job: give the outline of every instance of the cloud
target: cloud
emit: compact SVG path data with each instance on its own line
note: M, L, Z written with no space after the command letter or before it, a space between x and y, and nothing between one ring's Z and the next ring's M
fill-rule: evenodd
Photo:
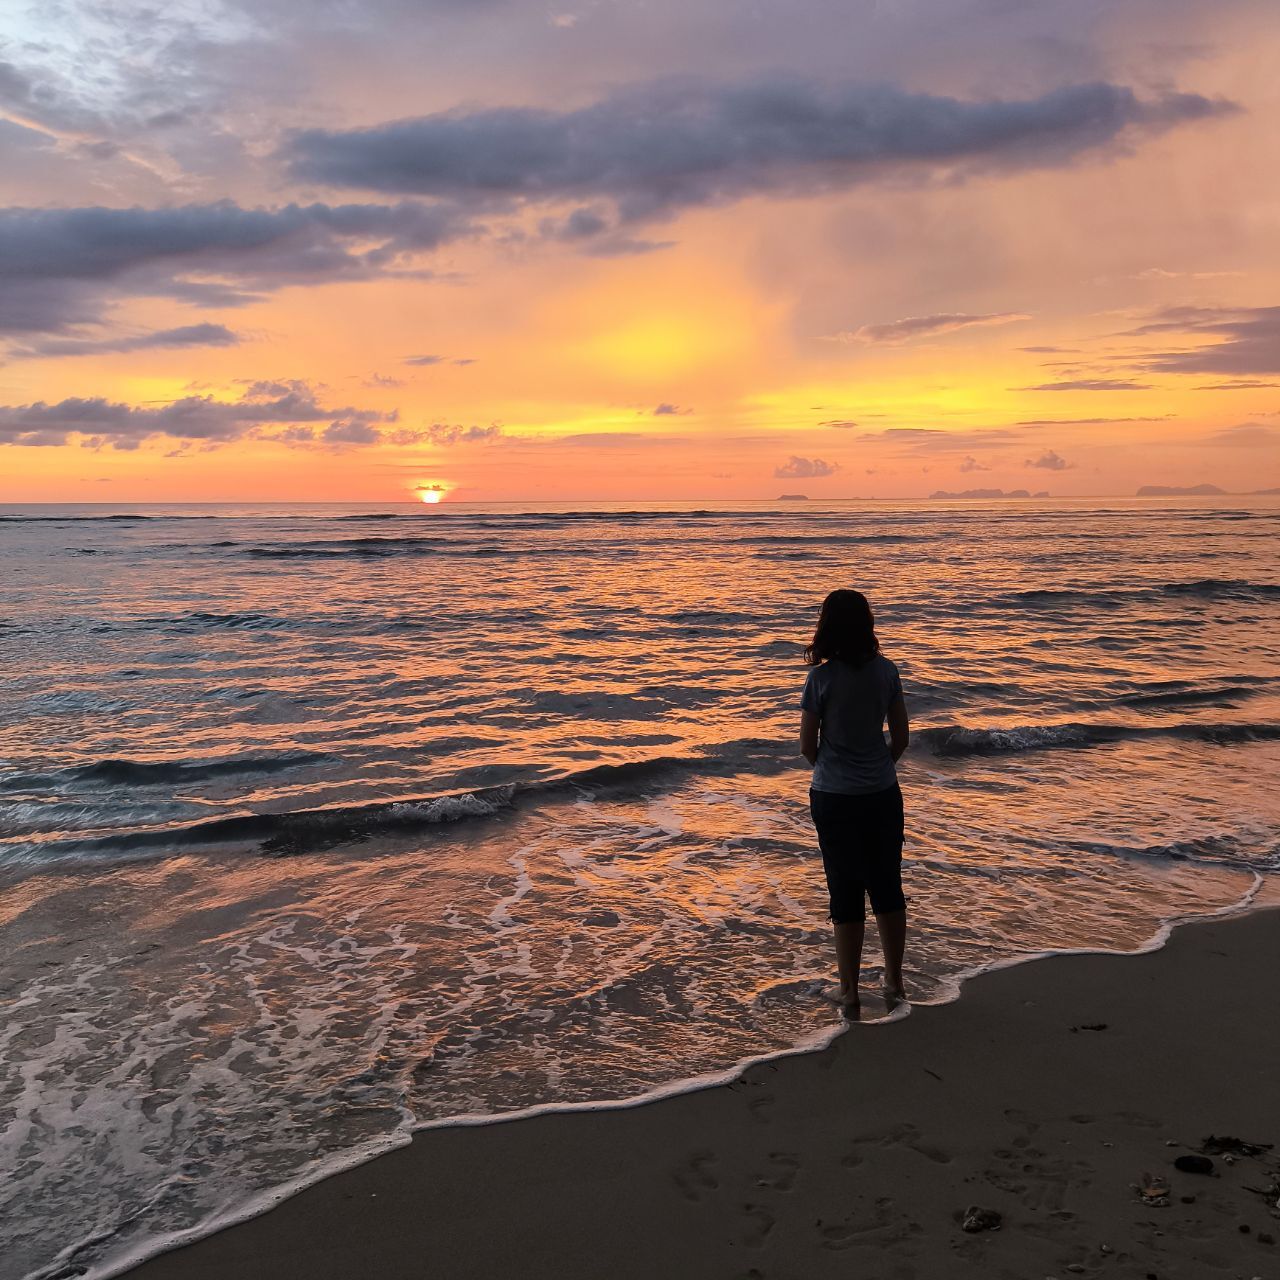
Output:
M976 471L987 471L991 469L970 456L966 456L960 465L959 470L963 473L968 473Z
M1136 417L1093 417L1066 419L1053 419L1021 420L1015 425L1034 427L1072 425L1092 425L1115 424L1135 422L1152 422L1163 421L1174 415L1167 415Z
M932 336L969 327L996 325L1032 319L1029 314L1017 312L983 314L943 313L919 317L910 317L887 323L860 326L857 330L830 335L828 340L846 342L885 343L895 345L915 338Z
M238 334L220 324L200 323L137 335L111 338L67 337L48 337L29 344L8 348L7 355L15 359L59 357L106 353L116 353L165 348L208 347L225 347L238 345L241 340Z
M502 438L504 434L502 427L496 423L485 426L467 426L437 423L421 429L404 428L386 434L387 441L398 444L429 443L444 446L452 446L460 443L491 442Z
M408 366L429 367L447 363L457 366L466 366L476 362L475 358L471 357L459 358L453 358L435 354L425 354L405 357L402 362Z
M251 434L292 444L320 439L327 443L371 443L380 438L373 423L395 423L398 413L349 407L331 408L318 403L314 390L302 382L255 382L235 401L216 400L211 396L190 396L159 406L134 406L99 398L68 398L53 404L40 401L18 406L0 406L0 445L62 445L75 443L94 448L134 449L151 437L224 443ZM299 424L329 420L320 434ZM271 424L289 424L282 432L264 433L262 428Z
M341 420L332 422L324 428L321 437L326 443L340 443L363 444L377 442L380 438L380 432L367 422L356 420Z
M1048 450L1038 458L1025 460L1024 467L1058 471L1069 469L1071 465L1053 450Z
M1075 379L1014 388L1021 391L1134 391L1150 389L1150 384L1139 383L1126 379Z
M1248 389L1274 388L1280 387L1280 383L1253 379L1224 383L1204 384L1195 387L1196 390L1226 391Z
M662 435L652 435L644 433L624 432L584 432L549 438L548 443L572 447L600 448L661 447L687 443L687 438Z
M817 478L830 476L840 469L840 463L830 463L818 458L809 459L792 455L786 463L775 468L773 477L782 479Z
M1142 101L1129 87L1101 82L1072 85L1029 99L973 101L911 92L887 84L820 84L804 78L773 76L722 84L691 78L661 79L620 88L592 104L563 112L521 107L458 109L351 130L305 129L290 135L280 153L294 178L336 187L431 196L487 207L517 202L609 201L622 225L669 215L685 207L726 203L761 194L824 193L905 170L962 173L986 168L1033 169L1068 164L1086 150L1235 110L1231 105L1194 94L1170 93ZM602 234L600 211L585 206L565 233Z
M666 402L657 404L652 411L652 416L680 416L690 414L691 410L680 407L672 403Z
M65 332L68 325L99 320L109 303L122 296L165 296L200 306L240 305L289 284L310 284L416 273L412 266L418 255L476 230L454 207L406 202L390 205L291 205L275 208L244 208L230 200L166 208L0 208L0 333Z
M855 429L860 425L857 421L841 419L821 421L818 426L836 429Z
M1206 438L1202 443L1213 446L1224 446L1236 448L1266 448L1273 449L1280 445L1280 430L1265 424L1249 422L1226 428Z
M1169 332L1221 337L1226 340L1188 350L1159 352L1145 358L1142 366L1152 371L1178 373L1208 373L1232 375L1266 375L1280 373L1280 306L1249 308L1215 308L1182 306L1165 309L1153 321L1132 331L1136 335Z
M882 431L865 433L859 438L910 447L914 451L949 453L1002 447L1024 438L1021 434L1004 428L984 428L961 430L946 430L939 428L888 428Z

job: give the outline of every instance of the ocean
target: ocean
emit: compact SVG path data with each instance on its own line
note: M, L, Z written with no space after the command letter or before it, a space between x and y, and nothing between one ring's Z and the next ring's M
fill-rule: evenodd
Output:
M157 1250L263 1208L297 1187L408 1140L415 1129L564 1106L617 1104L723 1076L748 1059L827 1043L842 1024L817 991L833 972L821 869L807 811L807 773L795 747L803 650L826 590L854 585L871 598L884 651L902 670L914 739L899 770L907 805L908 983L915 1004L954 999L966 975L1048 951L1150 947L1173 920L1242 907L1280 864L1280 503L1268 497L1014 502L503 505L0 506L0 956L1 1270L6 1277L109 1276Z

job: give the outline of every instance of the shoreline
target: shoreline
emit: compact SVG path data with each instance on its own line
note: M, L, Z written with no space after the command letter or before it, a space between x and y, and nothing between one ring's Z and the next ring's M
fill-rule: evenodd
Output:
M1103 1153L1141 1148L1147 1163L1110 1189L1109 1205L1091 1223L1112 1264L1134 1254L1135 1230L1147 1255L1168 1255L1179 1234L1130 1217L1161 1213L1145 1207L1128 1185L1215 1132L1280 1145L1280 1098L1263 1083L1280 1053L1280 1033L1248 1020L1250 1011L1280 1005L1280 893L1260 881L1241 902L1213 916L1169 922L1139 952L1075 951L1020 957L963 977L964 996L926 1006L892 1026L836 1027L813 1044L753 1059L724 1073L659 1088L633 1100L540 1107L530 1112L442 1121L415 1129L411 1140L326 1174L197 1238L146 1259L92 1272L148 1280L226 1275L317 1280L352 1274L486 1276L502 1267L529 1276L661 1275L777 1277L843 1273L869 1247L896 1278L962 1275L1094 1274L1072 1233L1091 1225L1089 1216L1061 1208L1027 1215L1019 1200L1065 1203L1094 1167L1073 1150L1072 1173L1032 1135L1066 1124L1062 1145L1081 1147L1084 1128L1108 1121L1116 1134ZM1131 1274L1256 1276L1280 1265L1280 1249L1262 1239L1280 1233L1261 1197L1244 1194L1235 1207L1259 1221L1233 1225L1248 1249L1205 1223L1223 1208L1196 1210L1175 1199L1169 1222L1191 1218L1221 1264L1186 1248ZM1191 1082L1216 1091L1204 1056L1233 1029L1253 1035L1257 1052L1239 1068L1254 1081L1253 1113L1241 1113L1238 1073L1216 1085L1233 1093L1228 1116L1193 1134ZM1156 994L1186 989L1198 1013L1187 1023L1130 987L1117 988L1113 965L1140 965ZM1089 1121L1079 1106L1056 1114L1053 1100L1108 1064L1097 1091L1125 1104ZM1086 1002L1052 1062L1040 1061L1047 1005ZM952 1217L971 1203L993 1206L1007 1218L1002 1232L965 1235ZM1140 1104L1175 1087L1146 1062L1157 1043L1175 1058L1181 1095L1147 1115ZM989 1095L997 1080L1030 1106L974 1108L975 1092ZM912 1052L928 1060L915 1082L942 1097L901 1098ZM1134 1062L1114 1061L1115 1030L1141 1025ZM965 1096L952 1096L956 1067L934 1070L951 1052L966 1069ZM1206 955L1233 961L1248 972L1225 983ZM1004 1040L1004 1071L973 1053ZM932 1185L923 1202L899 1209L922 1180ZM832 1130L878 1128L850 1145ZM852 1073L861 1087L850 1097L837 1086ZM1262 1178L1258 1160L1242 1160L1222 1172L1249 1167ZM860 1226L848 1212L858 1204L872 1215ZM1073 1255L1057 1262L1045 1252L1050 1244ZM1126 1103L1136 1075L1150 1082ZM843 1187L843 1215L827 1205Z

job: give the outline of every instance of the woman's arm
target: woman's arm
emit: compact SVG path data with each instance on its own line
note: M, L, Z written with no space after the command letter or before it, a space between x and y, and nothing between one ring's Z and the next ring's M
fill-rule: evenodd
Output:
M908 746L910 737L908 716L904 696L900 692L890 704L887 711L887 716L890 735L890 747L892 756L895 762L903 755Z
M819 715L810 711L802 711L801 715L800 736L800 752L810 765L815 764L818 750L820 719Z

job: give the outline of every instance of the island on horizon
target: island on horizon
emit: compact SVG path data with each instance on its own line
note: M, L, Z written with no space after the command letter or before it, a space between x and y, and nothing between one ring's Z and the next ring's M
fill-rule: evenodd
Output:
M995 488L985 488L960 491L937 490L929 495L930 499L950 500L955 499L1013 499L1046 498L1052 496L1046 491L1030 492L1024 489L1008 491Z

